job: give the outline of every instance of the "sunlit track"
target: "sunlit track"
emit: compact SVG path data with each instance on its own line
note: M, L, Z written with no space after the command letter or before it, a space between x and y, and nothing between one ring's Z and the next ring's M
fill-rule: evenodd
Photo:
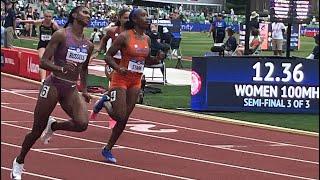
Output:
M250 134L240 132L241 128L245 131L249 127L242 127L230 124L228 128L238 128L235 132L229 131L217 130L218 122L211 122L215 126L210 126L211 121L200 121L191 125L181 122L193 120L184 116L174 115L171 119L169 114L164 114L167 118L161 118L161 111L151 115L152 110L143 110L139 108L130 119L122 137L112 151L120 162L116 164L110 164L102 161L101 149L106 143L107 139L111 132L106 119L108 114L101 112L95 121L89 121L89 127L84 133L74 133L62 131L57 131L49 145L43 145L40 141L35 144L26 160L26 169L36 175L42 175L59 179L86 179L97 176L95 179L104 179L108 176L108 179L184 179L188 180L199 179L210 179L214 176L218 179L246 179L250 180L261 179L297 179L314 180L319 179L318 137L307 136L259 129L260 136L254 135L255 128L250 127ZM20 90L16 85L9 88L3 84L1 89L2 95L6 97L1 101L1 124L2 134L1 146L2 152L2 167L8 168L3 170L2 178L7 179L14 158L20 150L24 135L31 130L33 122L33 112L36 100L37 94L26 90L26 83L21 81L23 86ZM58 105L52 115L57 121L67 121L68 117ZM41 168L35 165L37 161L45 162L50 160L49 164L43 163ZM287 138L276 136L268 137L272 133L283 135ZM88 104L88 115L91 111L93 104ZM38 85L32 85L30 89L37 89ZM26 179L33 177L25 173ZM11 78L7 78L6 84L10 83ZM52 170L52 167L61 168L60 170ZM86 171L78 171L84 167ZM175 117L176 121L169 121ZM206 128L200 125L207 124ZM103 173L107 176L99 176Z

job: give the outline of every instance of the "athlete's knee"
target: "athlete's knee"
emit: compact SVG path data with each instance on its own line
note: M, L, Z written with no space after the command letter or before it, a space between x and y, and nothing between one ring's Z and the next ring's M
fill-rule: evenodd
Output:
M86 131L88 127L88 122L82 122L84 123L80 123L78 127L80 132Z
M88 126L88 121L82 121L80 122L76 122L75 124L75 128L77 132L82 132L87 130Z

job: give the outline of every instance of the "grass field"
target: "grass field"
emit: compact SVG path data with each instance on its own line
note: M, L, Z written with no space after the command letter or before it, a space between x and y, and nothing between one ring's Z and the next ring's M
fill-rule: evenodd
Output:
M216 116L224 117L247 121L271 125L316 132L319 132L319 115L295 114L280 114L236 112L232 113L220 112L204 114L212 114ZM157 87L161 89L162 93L154 94L149 93L145 95L144 104L152 106L170 109L183 109L189 111L190 97L190 86L172 86L152 85L153 87ZM183 33L183 38L181 43L181 47L183 56L203 56L203 54L211 48L211 38L207 37L207 33ZM307 57L312 50L315 44L313 38L301 37L301 47L299 51L293 51L290 55L300 57ZM15 45L18 46L35 49L37 45L37 40L27 40L21 39L13 41ZM90 84L106 84L106 81L102 78L90 76ZM166 67L175 67L176 63L176 60L166 60ZM192 63L191 61L183 61L183 67L190 70ZM272 51L263 51L261 55L265 56L272 55ZM85 33L89 38L91 30L87 30Z

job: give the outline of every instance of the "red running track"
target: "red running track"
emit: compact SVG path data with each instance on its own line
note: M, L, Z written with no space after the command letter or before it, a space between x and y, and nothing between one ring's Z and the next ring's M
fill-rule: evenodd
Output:
M266 179L270 180L295 179L319 179L319 137L295 134L199 119L179 115L175 115L136 107L123 134L112 152L118 160L117 164L105 163L100 151L111 133L106 120L108 116L105 112L99 114L95 121L90 121L89 128L84 133L75 133L60 131L56 132L49 145L45 145L38 141L28 155L25 164L26 171L23 175L23 179L59 179L82 180L95 179L99 180L112 179L123 180L132 179L136 180L145 179L197 179L246 180ZM12 161L19 152L24 136L29 132L33 122L33 112L36 101L38 85L2 75L1 82L1 179L8 179ZM63 121L69 118L58 105L52 115L58 120ZM92 109L92 102L88 109Z

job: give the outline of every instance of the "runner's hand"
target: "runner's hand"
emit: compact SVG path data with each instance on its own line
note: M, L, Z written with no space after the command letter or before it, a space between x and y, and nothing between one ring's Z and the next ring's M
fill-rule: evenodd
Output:
M73 72L76 70L77 66L77 64L70 62L66 62L64 66L63 67L63 73L68 74L66 73Z
M121 74L127 74L128 70L126 68L120 67L121 68L117 71Z
M88 103L90 103L90 102L92 98L92 97L89 93L85 92L87 93L82 93L82 96L86 99L84 100Z

